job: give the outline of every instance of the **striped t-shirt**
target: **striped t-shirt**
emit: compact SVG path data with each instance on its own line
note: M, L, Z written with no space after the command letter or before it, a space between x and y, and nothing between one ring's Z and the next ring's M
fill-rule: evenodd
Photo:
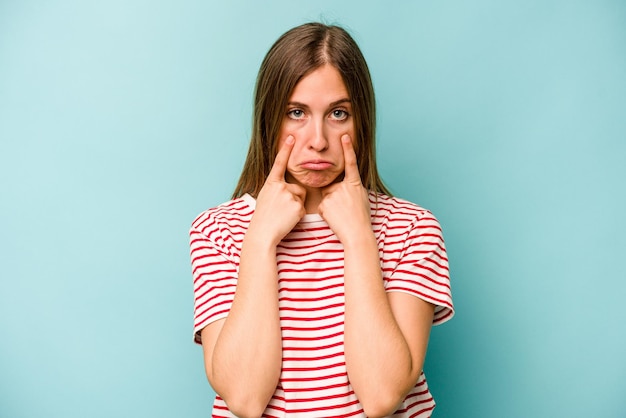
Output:
M344 312L343 247L326 222L318 214L307 214L277 246L280 321L283 344L282 370L277 388L263 416L270 417L364 417L363 409L355 395L347 376L343 346ZM453 312L447 257L439 223L429 211L402 199L370 193L372 227L377 239L384 285L387 292L405 292L436 305L433 324L441 324L452 317ZM211 322L227 317L235 292L242 243L257 202L248 194L201 213L193 222L190 232L191 257L194 286L194 340L200 344L200 331ZM393 417L430 417L435 405L423 373ZM233 417L220 397L216 396L212 417Z

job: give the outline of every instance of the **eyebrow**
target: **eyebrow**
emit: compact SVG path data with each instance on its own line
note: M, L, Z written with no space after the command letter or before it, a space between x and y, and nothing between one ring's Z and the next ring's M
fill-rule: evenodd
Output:
M331 108L347 102L347 103L351 103L351 100L348 98L343 98L329 104L328 108ZM300 102L295 102L291 101L287 103L287 105L292 106L296 106L306 108L309 106L305 104Z

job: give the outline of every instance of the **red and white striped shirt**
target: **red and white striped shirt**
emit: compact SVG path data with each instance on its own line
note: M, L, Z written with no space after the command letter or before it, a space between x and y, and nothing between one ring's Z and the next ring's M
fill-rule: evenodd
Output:
M318 214L307 214L277 246L280 319L283 345L282 370L277 388L263 416L268 417L364 417L363 409L355 395L347 376L343 346L344 314L343 247L326 222ZM441 324L452 317L453 312L447 257L439 223L429 211L407 201L380 194L370 193L372 227L377 238L384 285L387 292L406 292L436 305L433 325ZM234 297L242 243L257 202L249 194L201 213L193 223L190 231L191 255L194 284L194 340L200 344L200 331L211 322L227 317ZM392 417L430 417L435 405L423 374ZM234 417L220 397L216 396L212 417Z

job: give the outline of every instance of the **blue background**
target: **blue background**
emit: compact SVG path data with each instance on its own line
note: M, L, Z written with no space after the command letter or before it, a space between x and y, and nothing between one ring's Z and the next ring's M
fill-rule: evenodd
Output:
M314 19L345 25L359 42L372 70L379 107L379 155L381 174L396 194L433 210L442 223L449 252L457 314L453 321L433 330L425 371L438 404L434 417L626 417L626 274L623 266L626 249L626 24L626 4L621 1L371 1L318 1L314 7L296 2L128 1L0 1L0 417L209 417L212 394L204 376L200 347L192 343L192 297L187 231L196 214L229 198L243 164L250 131L252 91L258 66L273 41L288 28Z

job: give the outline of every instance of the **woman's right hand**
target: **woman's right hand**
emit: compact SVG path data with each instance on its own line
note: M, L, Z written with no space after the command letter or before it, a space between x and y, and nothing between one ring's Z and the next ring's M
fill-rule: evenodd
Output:
M294 138L290 136L284 142L276 156L273 166L256 199L256 207L243 241L237 273L234 269L215 277L235 275L236 289L227 317L210 323L201 332L206 373L214 390L225 402L234 415L245 417L260 417L273 396L279 381L282 362L282 347L280 322L277 253L277 245L293 228L305 213L304 204L306 192L301 186L287 183L284 178L287 164L294 145ZM224 269L221 263L214 268Z
M306 213L304 205L306 195L306 191L301 185L286 183L285 176L288 161L295 142L294 136L289 135L276 156L273 166L256 200L256 208L249 227L248 233L258 234L259 239L270 242L275 246L286 236Z

